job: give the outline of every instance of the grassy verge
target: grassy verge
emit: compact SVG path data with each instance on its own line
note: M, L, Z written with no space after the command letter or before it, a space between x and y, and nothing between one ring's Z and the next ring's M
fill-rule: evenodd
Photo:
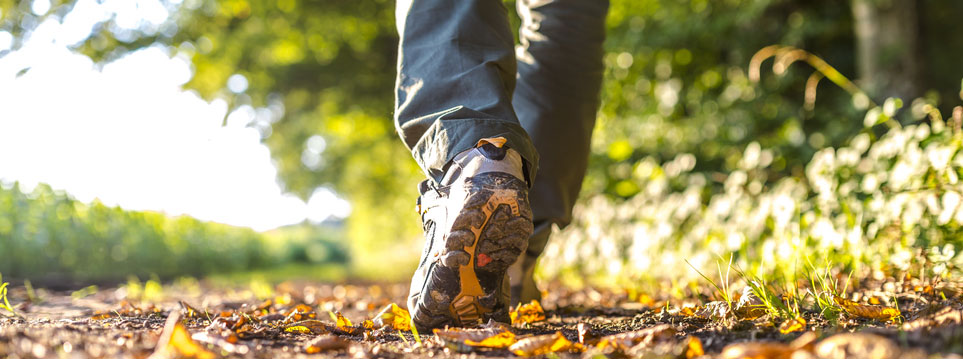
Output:
M11 278L33 280L38 284L67 281L82 282L124 282L128 277L169 279L181 276L203 276L268 269L290 263L303 264L304 271L331 278L339 276L306 269L317 265L326 268L346 265L348 258L346 250L337 239L339 229L302 225L261 233L249 229L202 221L187 217L169 217L160 213L124 210L99 203L81 203L45 185L40 185L27 194L15 183L8 187L0 186L0 272Z

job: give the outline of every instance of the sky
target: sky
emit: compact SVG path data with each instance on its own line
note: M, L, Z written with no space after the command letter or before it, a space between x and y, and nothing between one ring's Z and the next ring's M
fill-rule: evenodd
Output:
M158 211L171 215L189 215L199 219L264 230L308 220L318 222L332 218L342 218L350 214L350 204L325 187L317 190L307 202L281 190L268 148L261 143L262 128L248 125L266 117L276 120L281 111L244 107L227 115L227 103L219 99L208 103L195 93L181 88L192 76L191 62L184 56L171 57L168 49L158 46L137 51L99 67L86 56L69 51L69 46L84 40L96 23L116 14L115 20L119 27L160 26L168 16L168 10L158 0L80 0L74 10L61 21L48 20L40 24L21 48L0 57L0 185L9 186L15 181L28 190L43 182L86 203L96 199L108 205L118 205L124 209ZM229 83L230 91L243 92L248 82L238 74ZM41 15L49 10L49 0L34 0L31 11ZM0 30L0 51L10 48L11 35Z

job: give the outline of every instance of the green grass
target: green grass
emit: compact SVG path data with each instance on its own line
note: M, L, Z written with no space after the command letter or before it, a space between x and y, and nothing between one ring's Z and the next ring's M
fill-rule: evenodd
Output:
M249 284L252 280L265 282L274 285L285 281L296 280L305 280L325 282L341 282L353 277L346 266L338 264L316 264L293 263L271 268L257 269L228 273L214 274L203 278L208 282L217 286L222 286L226 287Z
M687 260L685 260L687 264L711 285L716 290L716 294L725 301L731 313L733 309L732 296L730 290L730 270L732 267L732 262L733 256L732 253L726 266L725 274L723 275L721 260L717 262L717 270L720 280L720 284L718 284L700 271Z

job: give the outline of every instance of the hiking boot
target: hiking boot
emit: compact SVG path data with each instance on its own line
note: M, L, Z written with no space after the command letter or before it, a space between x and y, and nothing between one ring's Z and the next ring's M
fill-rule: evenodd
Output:
M501 138L480 140L475 147L456 156L439 186L435 189L426 181L421 184L418 210L421 215L426 238L426 242L419 266L412 279L408 305L414 323L418 329L425 330L447 326L476 326L491 320L509 324L510 293L507 271L525 249L533 229L532 214L528 200L528 185L524 179L522 159L517 152L504 146L505 140Z

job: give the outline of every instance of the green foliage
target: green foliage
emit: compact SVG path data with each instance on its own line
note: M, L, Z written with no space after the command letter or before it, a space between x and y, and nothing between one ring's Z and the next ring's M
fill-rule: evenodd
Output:
M853 137L847 146L821 149L805 167L805 178L784 177L771 182L769 168L775 159L774 151L752 142L738 158L738 169L718 178L721 188L711 185L712 175L694 171L695 156L684 154L660 165L653 158L644 159L631 174L641 193L625 200L596 195L577 207L574 225L561 233L550 243L541 266L549 277L570 270L633 282L639 279L677 277L683 257L697 268L706 268L715 253L736 252L736 264L751 273L769 273L769 278L795 278L799 269L792 264L811 258L824 258L848 271L907 270L916 262L939 263L926 269L930 276L947 276L961 268L963 258L954 251L963 244L963 191L959 182L963 172L963 131L949 128L935 115L928 122L890 129L874 142L866 131ZM869 125L887 121L898 114L897 101L887 100L891 105L868 110ZM575 247L577 255L566 253ZM584 262L577 258L594 258Z
M103 280L118 281L133 276L143 278L154 276L165 278L186 275L195 276L268 267L291 261L315 263L344 263L347 259L342 249L331 240L319 235L318 230L310 231L288 229L262 234L250 229L200 221L189 217L171 218L159 213L128 211L98 203L84 204L40 184L30 193L23 193L15 182L11 188L0 187L0 253L5 254L0 264L0 271L16 278L32 278L40 280ZM296 253L314 253L302 257Z

